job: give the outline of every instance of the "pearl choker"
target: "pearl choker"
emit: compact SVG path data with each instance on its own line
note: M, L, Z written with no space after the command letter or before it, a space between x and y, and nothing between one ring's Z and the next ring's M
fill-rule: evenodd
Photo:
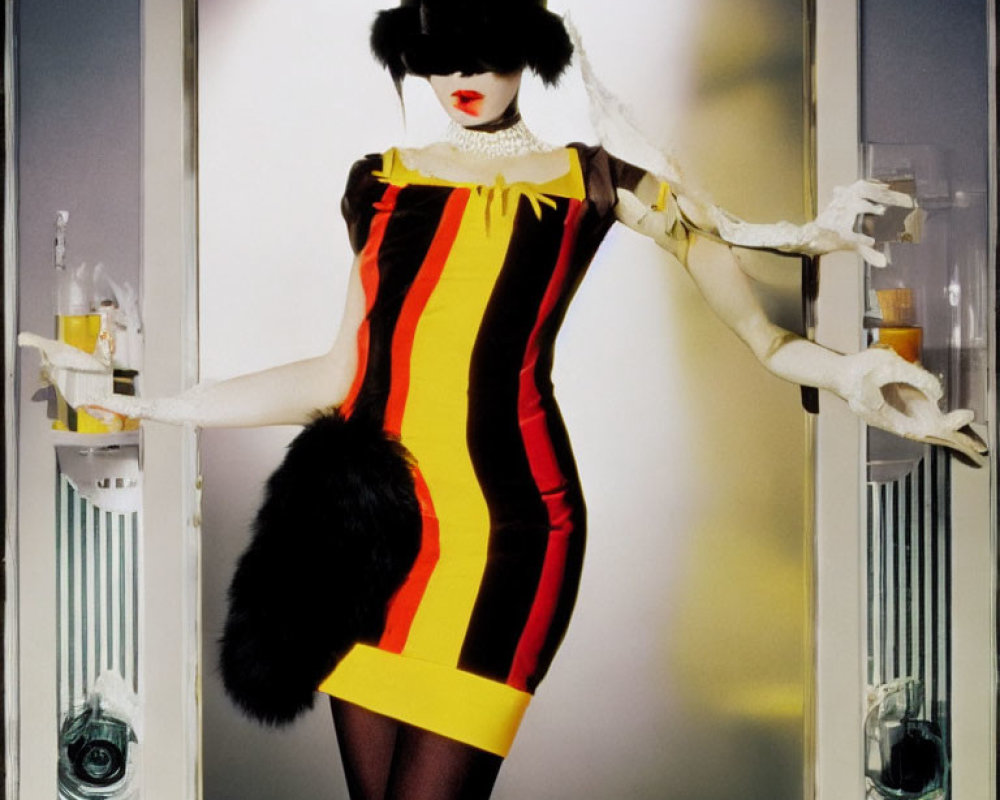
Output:
M465 128L454 122L449 123L444 140L458 151L490 159L510 157L533 153L546 152L556 149L540 140L530 131L521 119L511 126L494 132L478 131Z

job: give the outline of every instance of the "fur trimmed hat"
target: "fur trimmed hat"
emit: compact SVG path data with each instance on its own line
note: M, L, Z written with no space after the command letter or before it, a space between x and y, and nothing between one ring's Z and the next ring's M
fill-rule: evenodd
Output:
M506 73L529 67L547 84L554 84L571 61L573 47L561 18L546 9L546 0L401 0L399 7L379 12L371 28L371 49L376 59L387 68L397 86L407 73L423 76L437 74L493 72Z

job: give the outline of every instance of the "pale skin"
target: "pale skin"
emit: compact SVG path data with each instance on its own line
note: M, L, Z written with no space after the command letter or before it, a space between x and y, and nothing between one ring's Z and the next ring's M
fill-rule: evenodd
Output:
M981 442L962 429L972 421L972 411L941 412L937 406L943 392L936 377L885 349L872 349L849 355L838 354L776 326L765 316L727 238L755 248L820 254L840 250L856 251L872 260L871 240L852 231L858 214L881 213L885 204L908 205L909 199L875 184L860 182L841 191L815 221L804 226L747 224L700 200L671 194L660 204L660 180L648 174L633 191L618 189L617 218L630 228L652 239L683 263L709 305L772 374L795 383L823 388L841 397L868 424L914 439L950 446L974 459L985 450ZM111 395L108 367L60 343L23 333L19 343L40 349L44 376L61 389L73 404L156 421L209 427L307 424L319 410L340 404L349 392L357 364L356 336L366 311L357 262L350 273L346 303L338 336L326 354L213 384L203 384L173 398L147 399ZM443 142L401 152L407 167L450 181L493 185L499 176L506 182L544 183L567 173L570 159L565 148L494 159L459 152ZM516 101L522 73L432 76L430 82L447 115L462 126L475 127L496 119ZM474 104L457 92L476 92ZM97 382L75 380L88 372Z

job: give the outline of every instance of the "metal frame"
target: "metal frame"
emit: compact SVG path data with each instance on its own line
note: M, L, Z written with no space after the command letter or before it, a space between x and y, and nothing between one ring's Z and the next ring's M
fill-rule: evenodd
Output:
M863 799L864 793L861 735L864 682L862 667L865 588L862 578L862 540L864 506L863 427L844 404L824 396L817 426L815 481L818 489L816 500L816 774L815 795L822 800ZM817 194L821 203L831 195L832 187L853 181L859 173L858 130L858 73L850 54L857 53L857 10L854 3L841 0L817 0L815 65ZM817 304L817 341L841 352L856 352L861 348L862 278L856 256L836 253L823 259L823 288Z
M17 422L15 352L17 273L11 266L17 263L17 202L18 184L16 171L17 145L14 129L16 114L16 76L14 0L6 0L4 7L4 129L5 149L4 208L3 212L4 226L3 257L4 261L4 407L6 411L4 427L5 488L4 561L5 578L4 617L4 726L5 796L13 798L19 775L19 732L15 722L19 715L19 674L16 645L19 634L18 624L17 525Z
M143 390L150 396L170 396L194 384L197 378L197 260L195 38L196 3L192 0L143 0L143 177L142 264L146 362L158 367L147 375ZM158 628L154 636L146 623L141 643L142 673L145 685L145 716L157 723L146 727L141 793L148 800L200 797L200 760L200 553L197 496L197 442L193 429L150 424L143 427L144 519L143 620L157 620Z
M997 545L997 474L998 464L996 427L999 415L996 377L998 317L994 316L990 329L989 408L993 415L989 422L989 432L983 427L979 431L992 444L988 467L976 470L956 464L953 470L953 574L962 578L952 582L953 703L952 782L955 800L997 798L997 662L998 658L997 611L998 550ZM994 0L987 0L989 94L993 100L989 114L989 198L990 242L993 248L988 257L989 297L997 297L997 159L996 8Z

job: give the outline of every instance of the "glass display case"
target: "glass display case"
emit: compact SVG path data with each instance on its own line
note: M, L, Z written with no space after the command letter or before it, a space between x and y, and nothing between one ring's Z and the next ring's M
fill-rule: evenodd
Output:
M976 0L949 6L946 20L935 2L878 0L850 5L817 0L817 164L820 192L857 174L884 181L915 198L916 207L866 219L863 229L889 258L889 265L852 274L834 273L835 260L824 260L823 291L839 301L819 309L820 341L844 352L871 346L889 347L940 377L944 391L941 407L973 410L972 429L989 442L994 453L973 465L947 451L863 428L827 404L820 417L817 446L818 702L817 794L820 798L865 797L871 800L996 797L996 642L995 279L996 222L995 4ZM846 622L859 619L860 635Z
M139 428L136 420L73 410L62 391L44 387L36 353L16 350L16 333L25 330L93 354L112 369L116 393L171 392L192 381L194 364L185 348L194 342L193 259L189 90L192 4L131 0L94 4L9 2L5 3L5 453L6 459L4 648L5 798L119 799L195 797L197 758L197 552L191 543L196 522L193 433ZM144 355L160 365L148 384L140 364Z
M935 448L869 428L867 435L867 708L865 722L866 776L872 798L931 798L947 796L951 745L951 636L952 456ZM942 381L946 407L972 409L980 426L993 418L988 412L988 235L985 183L965 182L950 172L957 157L943 146L912 144L868 144L864 156L866 174L913 196L916 206L867 220L867 228L891 261L884 269L865 269L865 331L868 346L890 347L908 360L922 364ZM971 146L955 138L952 147Z
M912 195L916 207L868 219L867 229L890 259L887 268L865 268L865 329L867 345L890 347L908 360L919 362L942 381L944 407L972 409L977 431L990 430L995 416L990 404L991 367L988 350L994 305L990 292L995 235L989 222L991 146L990 47L986 33L993 10L988 2L968 2L950 16L948 36L941 36L934 8L879 0L861 6L861 105L864 173ZM957 514L956 483L989 480L990 463L966 465L947 452L869 429L867 437L867 559L865 774L869 797L916 800L959 796L951 779L956 729L968 725L954 700L972 688L956 679L955 667L968 658L966 645L955 630L953 595L962 592L966 578L952 553L975 535L989 541L989 529L969 530ZM931 63L938 73L928 79Z

